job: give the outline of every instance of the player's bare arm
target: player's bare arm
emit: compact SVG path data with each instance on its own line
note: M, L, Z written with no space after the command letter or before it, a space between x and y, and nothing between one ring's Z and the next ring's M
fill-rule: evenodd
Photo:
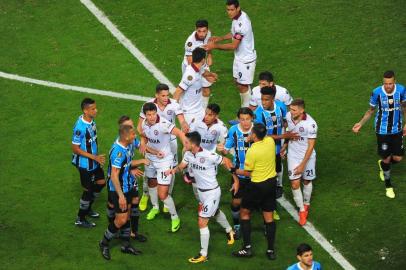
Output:
M119 198L119 202L120 210L121 208L124 212L127 208L127 202L125 197L122 191L122 189L119 182L119 177L120 169L112 166L111 171L111 180L118 196Z
M208 52L206 60L206 64L210 67L213 63L212 53L210 52Z
M371 106L368 111L364 114L363 118L357 123L354 125L352 129L354 133L358 133L363 125L371 118L375 111L375 107L373 107Z
M205 71L202 75L205 79L211 83L213 83L217 81L218 77L218 75L216 73L208 71L209 70L205 70Z
M214 49L223 50L235 50L239 45L241 41L242 40L234 39L229 43L220 43L210 42L202 47L207 51L210 51Z
M233 34L229 33L223 36L213 36L209 38L209 42L211 42L215 43L220 42L224 40L228 40L232 39L232 35Z
M183 114L179 114L178 113L177 118L180 124L182 132L187 133L189 132L189 125L187 123Z
M184 145L186 140L185 133L183 132L179 129L175 127L175 128L172 129L171 134L174 135L181 140L182 144Z
M295 175L299 175L303 173L305 167L313 152L315 146L316 140L315 138L309 138L308 141L308 146L304 157L301 163L294 169L294 173Z
M93 155L87 152L82 150L79 145L73 144L72 145L72 150L74 154L83 156L87 158L89 158L96 161L97 162L101 165L103 166L105 162L105 154L97 155Z
M166 176L173 174L173 175L177 173L177 172L181 172L186 168L188 164L182 161L182 162L177 165L177 166L172 169L165 171L165 175L168 175Z
M173 95L173 99L175 99L178 103L180 99L180 98L182 95L184 91L184 89L182 89L182 88L178 86L175 91Z

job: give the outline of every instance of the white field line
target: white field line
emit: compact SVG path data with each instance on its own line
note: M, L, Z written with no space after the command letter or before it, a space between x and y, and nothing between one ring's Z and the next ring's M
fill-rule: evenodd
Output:
M104 25L115 38L141 63L160 83L164 83L168 85L171 93L174 93L175 87L163 73L150 61L145 57L139 49L135 47L135 46L108 18L91 0L79 0L97 19L100 23Z
M348 270L355 270L355 267L351 265L335 247L316 229L313 224L308 221L303 227L322 247L333 257L342 268ZM298 222L299 219L297 211L291 203L283 196L282 198L278 199L278 201L283 208L294 218L294 220Z
M56 88L69 91L74 91L87 93L100 95L118 98L125 99L140 101L147 101L151 99L151 97L147 97L136 95L121 93L105 90L96 89L84 87L75 86L42 80L35 79L14 74L6 73L0 71L0 77L8 79L13 80L39 85Z

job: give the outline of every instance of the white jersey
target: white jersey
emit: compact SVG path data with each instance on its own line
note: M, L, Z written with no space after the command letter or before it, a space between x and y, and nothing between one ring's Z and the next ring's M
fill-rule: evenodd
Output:
M204 40L201 40L197 38L197 35L195 30L187 39L185 43L185 51L183 63L182 63L185 68L189 64L187 60L187 56L192 56L192 54L193 50L204 45L208 43L210 36L211 38L211 33L209 30ZM184 71L185 70L182 70L182 74Z
M209 128L204 121L195 121L191 123L190 127L190 131L196 131L200 134L201 138L201 147L211 152L215 152L216 150L217 143L220 141L224 141L226 136L227 136L227 129L223 122L217 118L217 122L213 123Z
M256 52L254 46L254 36L252 28L251 22L247 14L243 10L241 13L234 18L232 22L231 29L232 38L237 39L241 41L238 46L234 51L235 59L244 63L252 62L256 60Z
M169 99L168 103L162 111L158 105L156 97L155 99L148 100L148 102L153 103L155 104L157 108L157 112L160 117L163 118L172 123L175 123L175 120L176 116L183 113L178 102L177 101L173 99ZM146 118L141 107L141 111L139 115L140 118L144 119Z
M277 85L275 85L276 89L275 100L278 100L282 102L287 106L289 106L293 100L287 89L281 86ZM260 90L261 90L260 86L257 86L252 89L252 91L249 105L256 107L257 107L262 104L261 99L261 94Z
M289 111L286 116L289 131L294 133L298 133L301 137L297 140L289 140L288 149L288 158L303 159L307 150L308 146L308 139L317 139L317 131L318 127L315 121L309 114L305 113L300 121L296 125L293 121ZM315 157L316 153L314 149L313 150L311 157Z
M181 82L179 83L179 87L184 90L183 96L181 98L180 105L183 113L188 114L196 114L202 111L204 111L202 103L202 75L204 71L203 69L198 69L193 63L187 66L184 73L183 73Z
M161 159L156 156L151 154L147 152L146 157L153 162L163 162L168 160L172 161L173 157L171 150L170 144L171 138L171 132L176 126L158 115L156 123L150 126L145 119L142 123L142 131L148 141L147 145L154 149L156 149L164 153L164 157Z
M194 154L190 151L186 151L184 155L183 160L193 171L196 182L197 188L202 189L213 189L219 186L216 178L217 172L217 168L222 162L223 158L222 156L204 149L200 147L200 151Z

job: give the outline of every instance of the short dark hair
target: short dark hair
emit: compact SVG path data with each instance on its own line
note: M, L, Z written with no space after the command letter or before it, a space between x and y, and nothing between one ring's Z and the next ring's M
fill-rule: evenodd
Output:
M295 99L291 102L290 106L298 106L304 109L305 107L305 103L303 99L299 98L296 99Z
M392 70L387 70L389 71L385 71L383 75L384 78L395 78L395 72Z
M195 24L196 28L199 28L204 27L208 28L208 21L205 19L200 19L198 20L197 20Z
M164 90L169 90L169 86L168 85L163 83L159 83L158 85L157 83L156 89L156 93L159 93Z
M247 114L251 116L253 119L254 115L253 112L250 108L246 107L242 107L238 110L237 115L238 119L239 118L241 114Z
M260 89L261 95L268 95L273 97L274 98L276 94L276 87L265 86Z
M151 111L157 111L157 108L155 104L151 102L148 102L144 104L142 109L144 114L146 114L146 112Z
M227 0L226 3L227 6L232 5L234 5L236 8L240 6L239 1L237 0Z
M215 103L212 103L207 105L207 109L210 109L213 113L218 114L220 113L220 107L219 105Z
M81 108L83 111L86 107L95 103L95 100L94 100L90 98L84 98L81 103Z
M260 123L255 123L253 126L252 131L253 135L254 133L258 139L261 140L266 136L267 132L267 130L264 124Z
M206 56L206 52L203 48L199 47L198 47L194 49L192 53L192 62L194 63L198 63L202 61Z
M258 80L264 80L270 82L272 82L274 80L273 75L271 72L267 71L264 71L260 73L258 78L260 79Z
M196 131L192 131L194 132L190 132L185 134L186 138L188 138L192 144L194 144L198 146L200 146L201 140L201 135Z
M118 124L121 125L126 121L130 120L131 119L130 117L126 115L122 115L118 120Z
M135 129L132 126L128 125L120 125L119 130L119 135L121 139L124 135L130 134L128 133L132 132L130 131Z
M301 243L297 248L297 255L299 256L304 255L302 254L309 251L313 251L312 250L311 246L305 243Z

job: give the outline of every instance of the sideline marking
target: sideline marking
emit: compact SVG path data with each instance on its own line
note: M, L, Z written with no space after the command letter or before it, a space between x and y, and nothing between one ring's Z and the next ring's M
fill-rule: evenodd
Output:
M0 77L7 79L19 81L26 83L28 83L45 86L70 91L74 91L88 93L106 96L118 98L125 99L140 101L147 101L151 99L151 97L147 97L136 95L121 93L105 90L96 89L84 87L70 85L64 84L48 81L35 79L19 75L2 72L0 70Z
M141 63L160 83L164 83L168 85L171 93L175 92L175 87L170 81L152 62L148 60L142 52L121 32L95 4L90 0L79 0L97 19L100 23L104 25L115 38Z

